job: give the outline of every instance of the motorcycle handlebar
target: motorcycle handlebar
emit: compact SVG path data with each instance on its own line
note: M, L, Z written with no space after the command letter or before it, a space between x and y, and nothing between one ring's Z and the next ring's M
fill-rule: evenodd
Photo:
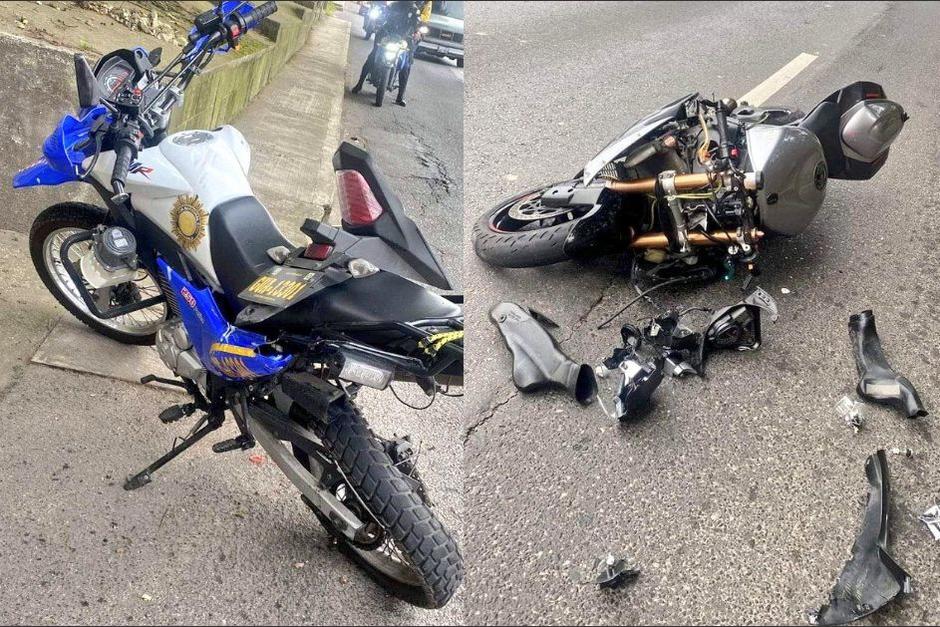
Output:
M270 0L244 15L233 14L212 34L207 43L207 48L213 48L225 41L234 42L247 31L254 28L266 17L278 11L277 1ZM198 33L194 34L198 39Z
M276 12L278 8L276 0L270 0L255 8L251 12L244 16L244 25L245 29L249 29L253 28L265 18Z
M111 182L114 195L111 199L114 204L122 204L127 200L128 195L125 191L125 186L130 164L136 156L138 150L136 138L132 133L124 132L115 141L115 152L116 156L111 178Z

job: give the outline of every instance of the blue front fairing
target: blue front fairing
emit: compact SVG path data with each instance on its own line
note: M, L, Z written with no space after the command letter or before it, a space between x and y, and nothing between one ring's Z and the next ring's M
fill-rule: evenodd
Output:
M231 325L222 314L209 288L199 289L174 270L162 259L157 260L159 271L165 275L179 305L180 315L190 339L202 363L210 372L229 380L241 381L258 379L276 374L286 368L293 359L293 355L281 354L263 355L260 348L270 343L263 335L243 330Z
M96 119L103 115L109 115L106 108L100 104L83 110L78 118L67 113L43 143L43 156L37 162L15 174L13 180L13 188L41 185L55 185L80 179L83 173L81 168L84 160L94 154L95 148L94 142L87 142L91 129Z

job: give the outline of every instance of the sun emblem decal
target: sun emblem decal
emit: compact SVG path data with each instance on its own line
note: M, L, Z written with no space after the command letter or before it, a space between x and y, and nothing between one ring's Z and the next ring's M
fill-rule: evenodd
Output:
M178 197L173 206L170 217L173 233L180 245L187 250L195 250L205 235L208 216L197 196L182 195Z

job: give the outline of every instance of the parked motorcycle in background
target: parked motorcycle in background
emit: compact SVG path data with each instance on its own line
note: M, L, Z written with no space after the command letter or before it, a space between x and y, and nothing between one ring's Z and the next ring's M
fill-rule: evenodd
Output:
M806 229L822 205L829 178L863 180L873 177L885 163L891 145L909 118L900 105L887 99L880 84L858 81L833 93L806 114L788 108L758 108L729 99L711 100L692 93L639 120L588 162L580 172L568 180L526 191L497 204L480 218L473 230L474 249L481 259L496 266L523 267L550 264L570 259L626 252L632 259L632 275L636 286L731 278L739 270L752 277L759 271L759 249L763 240L776 236L796 236Z
M160 72L160 50L121 49L102 56L93 71L81 54L74 58L80 106L77 116L65 115L44 144L42 158L14 176L15 188L86 181L101 194L105 207L67 201L40 212L30 231L31 258L46 287L69 312L100 334L128 344L155 345L160 358L179 379L143 378L183 388L191 400L163 410L158 417L166 424L199 415L190 432L165 455L128 479L124 489L135 490L150 482L153 473L221 425L230 411L240 435L213 445L214 453L245 450L259 444L300 492L303 501L344 552L390 592L416 605L436 609L446 604L463 579L463 561L455 541L434 514L417 466L419 449L407 438L387 439L374 434L354 401L362 387L393 391L395 385L415 385L433 400L463 381L463 316L460 297L443 297L418 283L452 290L441 264L366 151L344 142L334 156L342 220L339 228L308 218L301 229L312 243L297 247L284 236L248 184L250 149L243 136L232 126L167 134L171 113L182 101L186 87L214 56L234 48L242 36L278 9L274 1L258 6L230 0L197 17L183 51Z
M369 40L379 29L383 25L387 15L387 3L384 1L372 2L363 15L363 23L364 39Z

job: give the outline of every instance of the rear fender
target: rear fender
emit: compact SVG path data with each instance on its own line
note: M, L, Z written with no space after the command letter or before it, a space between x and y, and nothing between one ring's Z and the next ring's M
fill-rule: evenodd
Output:
M380 267L398 273L403 264L412 271L403 275L445 290L455 289L440 262L417 226L405 213L401 202L375 164L368 152L347 142L343 142L333 157L334 170L354 170L360 173L383 210L377 220L365 226L343 223L344 230L363 239L378 238L392 250L386 250L388 263L377 247L372 256L363 256Z

